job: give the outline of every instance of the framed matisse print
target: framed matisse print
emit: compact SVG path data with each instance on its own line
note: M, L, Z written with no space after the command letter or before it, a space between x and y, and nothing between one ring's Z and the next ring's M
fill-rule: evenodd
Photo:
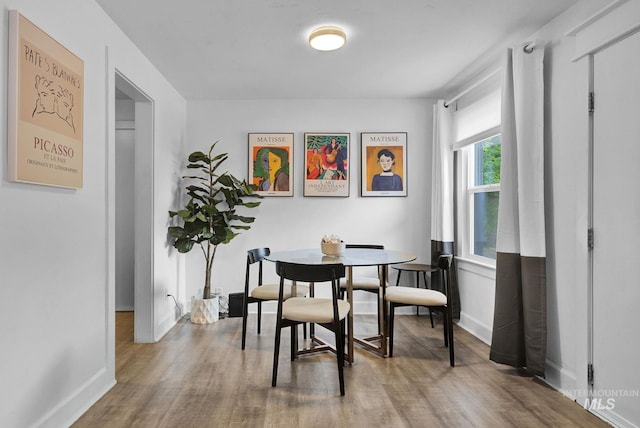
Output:
M262 196L293 196L293 149L294 133L248 133L249 150L248 163L249 182L256 185L258 189L256 193Z
M349 197L349 159L350 133L304 133L305 157L304 196Z
M407 132L396 132L372 133L362 132L361 137L361 196L407 196Z
M83 110L84 88L84 62L15 10L10 10L9 15L9 37L8 134L7 179L11 181L77 189L83 187Z

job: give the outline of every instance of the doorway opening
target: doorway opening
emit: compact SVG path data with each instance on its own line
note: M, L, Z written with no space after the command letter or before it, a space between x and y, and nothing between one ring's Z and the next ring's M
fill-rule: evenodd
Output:
M133 311L133 337L135 343L150 343L154 341L153 278L153 153L153 101L123 75L116 71L115 82L115 176L115 311Z

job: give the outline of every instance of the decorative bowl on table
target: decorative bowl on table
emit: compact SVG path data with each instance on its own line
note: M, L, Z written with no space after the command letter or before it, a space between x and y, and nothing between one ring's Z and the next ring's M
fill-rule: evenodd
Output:
M327 242L321 241L321 250L323 254L330 256L339 256L344 253L345 247L345 242Z

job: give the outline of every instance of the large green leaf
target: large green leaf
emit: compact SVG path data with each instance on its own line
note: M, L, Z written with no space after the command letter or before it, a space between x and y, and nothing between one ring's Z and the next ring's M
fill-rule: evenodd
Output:
M211 218L216 216L219 212L219 211L216 205L210 204L208 204L203 206L201 210L204 215L208 218Z
M176 238L183 238L188 235L187 234L185 230L181 227L177 226L173 226L168 228L168 231L171 237Z
M190 240L186 239L177 239L174 244L174 247L181 253L185 253L189 252L192 248L194 243Z
M249 230L250 228L250 226L234 225L233 225L230 227L234 229Z
M188 158L188 161L192 163L199 162L204 162L209 163L210 161L209 157L207 155L200 151L196 151L196 152L191 153Z
M234 218L244 223L253 223L255 219L254 217L239 216L235 216Z
M234 184L235 184L232 177L228 174L224 174L218 178L218 182L228 187L235 187Z

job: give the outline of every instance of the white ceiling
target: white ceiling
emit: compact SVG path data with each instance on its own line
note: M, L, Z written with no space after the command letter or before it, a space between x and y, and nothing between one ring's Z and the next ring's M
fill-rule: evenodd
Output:
M443 96L454 88L470 64L499 52L501 47L520 42L578 0L182 0L96 0L106 12L186 99L353 98L407 98ZM341 25L347 32L348 44L337 52L317 52L308 47L308 35L313 28L325 24Z

